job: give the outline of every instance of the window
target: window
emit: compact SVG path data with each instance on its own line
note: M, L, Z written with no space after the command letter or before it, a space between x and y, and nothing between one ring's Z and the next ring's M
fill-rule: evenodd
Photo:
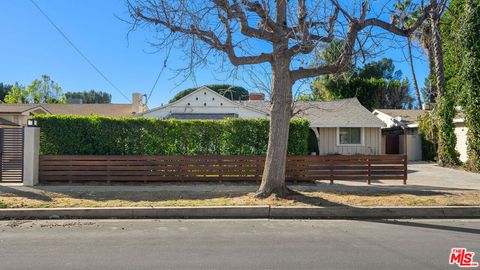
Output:
M340 145L361 145L363 140L362 139L362 128L338 128L338 133L337 144Z

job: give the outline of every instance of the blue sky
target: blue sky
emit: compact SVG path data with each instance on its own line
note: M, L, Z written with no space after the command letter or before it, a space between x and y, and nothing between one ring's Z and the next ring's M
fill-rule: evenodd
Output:
M120 20L116 16L127 18L124 0L34 0L81 51L129 98L132 92L149 93L162 66L165 56L164 52L153 53L154 49L147 42L152 37L150 32L142 30L131 33L127 41L128 25ZM0 0L0 9L2 13L0 17L0 34L2 41L0 52L0 82L28 84L43 74L47 74L62 87L64 91L80 91L94 89L112 93L114 103L124 103L129 102L99 75L65 40L35 7L29 0ZM176 92L189 87L212 83L232 83L245 86L244 81L231 78L226 74L218 74L218 70L213 67L197 71L195 80L179 77L173 78L175 73L168 68L163 72L150 100L149 107L154 107L167 102ZM394 58L397 69L401 69L407 77L411 74L408 64L404 60L401 50L390 50L383 57ZM428 70L428 64L419 57L415 62L418 80L421 87ZM173 50L168 61L168 67L181 67L184 63L181 50Z

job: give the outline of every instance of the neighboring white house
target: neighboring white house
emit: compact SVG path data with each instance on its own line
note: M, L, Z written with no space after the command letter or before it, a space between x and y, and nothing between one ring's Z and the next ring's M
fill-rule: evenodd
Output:
M381 128L386 125L370 113L356 98L329 102L311 101L296 102L293 109L294 118L303 118L309 121L312 134L317 139L317 146L309 151L321 155L329 155L340 154L344 155L359 154L381 154ZM206 87L202 87L172 103L149 110L138 115L162 119L212 119L237 118L269 118L271 104L263 99L262 94L251 93L249 101L233 101Z
M382 143L384 151L382 152L385 154L405 154L405 149L409 161L415 161L422 160L422 140L418 130L419 118L426 112L422 110L410 110L388 109L376 109L372 113L387 125L382 131Z
M227 118L265 118L269 117L269 113L253 108L244 106L238 102L235 102L206 87L200 87L200 88L176 101L160 107L154 108L143 113L141 115L145 117L164 119L174 118L175 119L208 119L217 120Z

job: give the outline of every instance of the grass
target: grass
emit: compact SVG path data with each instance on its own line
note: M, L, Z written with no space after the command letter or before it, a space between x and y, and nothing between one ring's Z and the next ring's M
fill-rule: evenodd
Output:
M357 192L335 191L311 191L299 192L286 198L277 198L255 199L252 192L222 192L218 191L204 192L60 192L49 192L45 191L29 192L22 192L11 191L0 193L0 208L42 208L65 207L151 207L174 206L232 206L255 205L290 206L350 206L354 207L365 206L480 206L480 191L410 191L361 191Z

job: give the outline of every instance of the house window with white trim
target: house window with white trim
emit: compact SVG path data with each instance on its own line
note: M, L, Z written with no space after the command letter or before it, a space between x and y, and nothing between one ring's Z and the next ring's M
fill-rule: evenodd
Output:
M338 128L338 134L337 141L338 145L361 145L362 143L362 128L356 127L348 127L346 128Z

